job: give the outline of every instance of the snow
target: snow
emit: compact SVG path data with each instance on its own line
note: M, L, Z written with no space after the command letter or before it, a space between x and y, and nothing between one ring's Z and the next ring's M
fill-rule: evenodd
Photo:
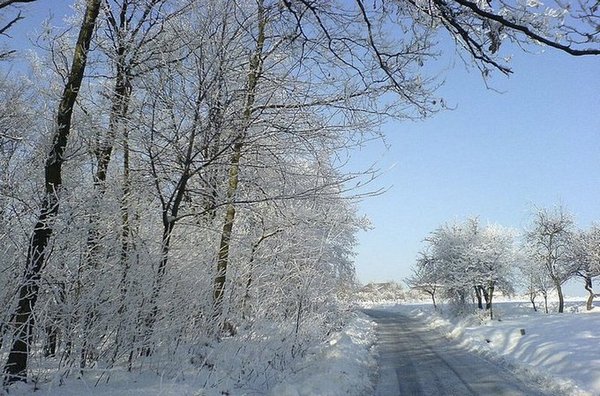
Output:
M70 377L60 385L59 381L40 383L17 383L10 387L10 396L22 396L34 394L42 396L99 396L103 395L122 396L158 395L165 396L216 396L220 395L239 396L259 395L296 396L312 395L333 396L340 395L359 396L372 394L377 368L373 347L376 340L374 323L361 313L354 313L341 330L330 335L327 341L312 346L289 366L280 371L267 369L281 352L276 342L270 341L259 343L245 342L231 338L215 345L207 343L199 355L215 370L199 370L191 365L180 374L173 376L164 371L159 373L148 370L141 373L114 369L101 375L98 370L87 372L79 379ZM240 380L248 370L263 372L264 376L256 376L254 381ZM173 361L172 366L186 367L185 363Z
M481 315L474 314L458 318L451 316L447 307L435 312L429 303L377 304L377 307L397 311L420 318L433 328L460 342L464 348L483 355L509 368L521 379L536 383L551 394L578 395L600 395L600 356L597 347L600 337L600 307L586 313L583 300L567 302L565 314L547 314L533 311L527 301L504 301L495 303L495 320L490 320ZM36 393L40 395L113 395L120 396L155 395L184 395L195 396L268 394L272 396L331 396L344 395L355 396L373 394L377 372L375 323L362 313L356 313L340 332L333 333L326 342L313 346L271 382L267 389L249 388L242 389L224 380L209 386L202 376L184 375L173 378L148 372L141 374L122 372L111 373L110 382L100 380L96 386L97 378L69 379L62 385L48 383L41 385ZM18 384L11 389L10 395L31 395L35 384ZM229 359L232 367L236 364L234 358L225 354L221 359Z
M530 303L523 301L507 301L495 303L495 321L482 316L472 315L461 318L452 317L443 307L441 313L434 311L430 304L409 304L388 306L388 309L400 311L418 317L427 322L429 326L443 332L450 338L458 340L463 347L486 356L512 368L516 375L538 383L554 394L585 395L600 395L600 354L597 348L600 338L600 307L585 312L585 303L580 299L568 301L564 314L534 312ZM521 336L521 328L526 332Z
M323 396L362 395L372 394L374 390L373 383L376 372L376 360L374 354L373 346L376 340L375 331L375 323L360 314L355 317L343 331L333 335L326 344L315 348L308 354L307 358L297 366L297 371L283 382L272 389L271 396L300 396L319 395Z
M111 378L110 382L101 381L96 385L97 379L69 379L63 385L55 384L43 384L38 388L32 383L18 383L11 386L9 395L31 395L35 389L35 395L46 396L77 396L81 395L92 396L103 396L107 395L122 396L137 396L150 395L173 396L203 396L207 395L200 384L196 384L192 381L185 382L169 379L149 373L144 374L122 373Z

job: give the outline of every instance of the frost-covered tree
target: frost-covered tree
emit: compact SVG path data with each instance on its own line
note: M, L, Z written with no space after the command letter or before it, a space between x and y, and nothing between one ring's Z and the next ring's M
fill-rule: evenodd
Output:
M45 183L43 195L43 200L37 222L31 235L24 272L19 286L17 307L12 318L13 334L12 346L4 370L6 375L5 383L11 383L25 380L27 376L27 362L33 338L33 315L35 305L38 299L39 285L39 280L46 264L48 253L47 249L53 230L53 221L58 212L60 203L60 190L62 183L62 166L65 160L65 151L71 129L73 109L83 79L89 48L100 6L100 0L87 0L85 15L81 26L74 53L70 70L56 115L56 123L52 140L52 146L44 165Z
M300 0L282 2L294 16L297 22L305 27L313 18L317 21L302 33L306 35L313 31L325 33L331 50L348 37L346 28L338 31L330 28L327 22L335 19L345 21L348 26L363 25L367 53L376 56L389 79L401 85L408 81L403 69L406 65L402 61L408 51L394 51L394 35L404 37L408 34L419 36L417 46L424 44L423 38L442 31L448 33L462 53L478 67L484 76L488 76L494 69L508 75L512 70L506 59L503 49L511 42L523 47L529 47L541 44L576 56L600 54L597 25L598 6L595 1L581 1L574 4L557 1L546 2L536 1L509 1L505 0L483 1L458 0L406 1L394 0L337 2ZM418 56L422 61L428 58L426 51L420 51ZM413 92L408 91L405 97L411 97Z
M405 280L411 289L417 290L427 294L431 297L434 308L437 309L436 296L437 292L443 287L441 276L444 271L439 267L439 263L426 251L420 252L415 265L412 269L413 274Z
M0 36L9 37L10 30L16 23L25 18L22 13L18 8L19 5L25 3L31 3L37 0L2 0L0 3ZM7 60L16 52L14 49L8 49L2 48L0 51L0 61Z
M577 268L576 275L582 278L584 282L584 287L588 294L588 298L586 304L586 309L590 311L593 307L593 300L597 295L593 289L593 278L600 275L600 226L595 224L586 230L580 231L575 235L574 239L572 257L574 264Z
M440 280L443 286L444 295L460 305L466 305L468 297L475 286L478 286L473 283L472 275L475 264L470 261L470 250L473 245L473 240L478 228L477 220L471 219L464 223L458 223L446 224L431 233L425 240L430 246L431 259L436 262L435 270L441 270Z
M525 232L526 246L526 252L533 261L540 264L544 271L551 280L559 298L558 312L562 313L564 309L564 296L562 290L562 285L574 276L578 265L572 254L575 232L573 216L563 207L559 206L552 209L540 209L535 212L529 226Z
M496 291L511 293L513 289L513 273L517 258L514 242L514 235L512 231L496 225L491 225L481 228L478 219L474 218L461 223L446 224L433 232L425 240L428 244L428 254L420 257L414 270L415 274L410 280L412 284L426 288L429 294L434 293L441 288L446 296L464 305L468 295L473 291L477 300L479 309L483 309L483 300L486 308L493 317L493 298Z
M552 280L548 275L543 266L540 262L531 259L531 255L524 252L522 252L517 266L521 277L520 276L519 286L523 287L528 296L534 310L537 311L537 307L535 301L540 293L544 301L544 309L547 314L548 312L548 296L554 287Z
M484 296L486 303L486 309L489 309L491 318L493 318L493 313L492 306L494 293L498 290L508 294L513 292L514 277L513 276L517 260L517 256L514 241L514 231L497 225L489 225L481 230L477 237L471 250L472 258L478 265L475 284L476 283Z

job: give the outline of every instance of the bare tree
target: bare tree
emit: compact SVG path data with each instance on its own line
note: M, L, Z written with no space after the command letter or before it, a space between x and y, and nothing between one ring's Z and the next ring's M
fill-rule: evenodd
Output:
M122 275L120 290L124 302L126 292L125 279L127 279L130 232L129 207L130 177L129 129L128 114L135 80L156 68L163 66L165 62L176 62L178 58L174 53L180 54L180 42L175 42L171 48L162 48L163 36L172 34L172 29L167 29L167 24L179 14L182 9L169 7L171 2L167 0L142 1L138 0L127 0L120 2L107 1L103 3L102 12L104 17L102 26L105 37L96 39L108 59L114 84L108 94L110 105L107 129L97 128L92 150L95 158L95 169L93 180L95 204L90 215L90 229L87 240L87 266L79 272L88 276L97 276L94 272L101 264L100 250L102 243L102 235L98 227L100 214L97 210L107 190L107 175L115 147L121 142L122 153L121 242L120 262ZM85 367L86 363L95 359L88 345L93 343L91 329L97 313L95 307L83 307L84 327L86 334L83 339L80 367ZM117 310L123 315L124 305ZM102 334L102 330L95 332ZM94 282L83 282L89 284ZM90 302L95 305L95 301Z
M437 292L443 287L442 279L440 279L441 271L439 268L435 268L438 264L435 259L426 252L420 252L416 264L412 269L413 274L405 280L410 288L427 294L431 297L434 309L437 309L436 296Z
M31 237L24 274L19 287L18 298L18 305L13 317L14 332L12 345L8 359L4 368L5 378L5 383L9 384L18 381L26 381L27 373L27 363L32 340L33 310L38 298L39 281L46 262L47 253L46 248L53 231L52 222L59 209L59 195L62 182L62 166L64 162L64 154L71 128L73 109L83 79L89 47L99 11L100 5L100 0L88 0L86 4L86 10L77 41L68 80L65 86L58 109L56 120L56 128L53 135L52 146L45 165L45 188L41 211Z
M541 295L544 301L544 309L545 313L549 313L548 306L548 296L553 288L553 281L548 275L542 263L539 262L532 259L532 254L525 253L524 251L518 265L519 272L522 276L519 285L524 287L534 310L537 311L537 307L535 301L539 294Z
M586 302L586 310L592 310L594 298L599 295L593 291L593 278L600 275L600 227L596 223L590 229L579 232L575 237L572 259L577 267L576 275L584 280L584 287L588 294L588 298Z
M24 18L21 11L18 11L16 15L9 16L7 20L3 20L0 26L0 36L8 36L9 31L16 23ZM25 3L31 3L37 0L2 0L0 3L0 12L3 13L10 7ZM4 50L0 52L0 61L5 60L11 56L16 50ZM0 14L0 18L5 16Z
M265 41L265 31L267 23L267 15L263 0L258 0L257 5L256 24L257 22L256 46L250 57L244 105L241 118L241 126L233 146L230 162L228 180L226 212L219 246L217 266L217 275L214 282L214 294L215 316L220 317L228 266L230 242L235 218L235 211L234 200L238 186L240 167L240 162L247 132L251 124L252 110L255 104L256 93L259 81L262 73Z
M552 281L554 288L558 292L559 303L558 312L562 313L564 309L564 298L561 286L574 275L578 265L572 259L574 228L574 221L571 215L560 205L552 210L541 209L534 213L532 222L525 234L528 247L527 252L531 255L531 259L541 264L544 270Z

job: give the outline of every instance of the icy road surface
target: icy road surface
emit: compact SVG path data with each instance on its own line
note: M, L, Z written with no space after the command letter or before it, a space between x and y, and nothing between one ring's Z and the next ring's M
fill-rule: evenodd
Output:
M512 395L523 395L532 396L545 394L533 386L521 382L510 371L461 348L418 320L398 313L381 310L364 310L378 323L377 330L379 356L378 360L380 371L375 394L379 396L402 395Z

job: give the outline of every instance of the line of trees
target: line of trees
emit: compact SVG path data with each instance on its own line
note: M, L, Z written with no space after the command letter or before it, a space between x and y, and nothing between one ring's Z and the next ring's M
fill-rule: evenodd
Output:
M598 55L594 2L553 9L519 3L472 3L466 0L421 2L404 1L226 0L75 0L74 13L59 30L45 25L29 58L31 74L11 68L16 52L6 39L0 58L8 68L0 84L0 344L5 384L26 380L35 367L52 367L61 378L90 369L120 365L131 369L190 351L206 337L215 340L268 321L282 328L292 354L303 350L306 338L322 336L336 324L334 300L342 301L354 284L353 252L354 234L365 225L351 202L352 187L372 180L373 170L353 174L344 170L347 153L377 135L377 127L389 117L412 119L425 117L444 108L423 65L438 55L434 45L439 32L446 31L486 77L493 71L511 73L500 47L508 39L524 46L541 43L575 55ZM0 0L0 10L16 12L1 15L2 35L22 20L19 5L37 0ZM490 282L480 284L482 294L490 291Z
M588 310L592 310L595 294L592 287L592 278L600 276L599 243L600 227L594 224L587 230L577 230L572 215L561 206L551 209L539 209L533 215L530 223L520 235L514 230L495 225L482 226L478 218L471 218L464 221L444 224L425 238L426 247L420 254L413 269L413 274L406 281L413 288L421 291L430 296L435 308L438 297L448 299L463 307L473 298L479 309L486 309L493 318L493 293L500 292L505 295L512 295L518 290L523 290L529 296L533 309L537 311L536 298L541 295L544 300L545 310L548 314L548 294L555 291L558 296L558 313L564 312L564 296L562 288L567 281L575 277L583 278L588 297L586 305Z

